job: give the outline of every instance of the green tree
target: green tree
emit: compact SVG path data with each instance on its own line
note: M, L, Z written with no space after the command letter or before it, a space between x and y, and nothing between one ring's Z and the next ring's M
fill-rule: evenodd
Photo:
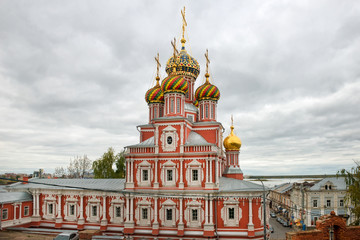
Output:
M351 211L355 216L355 221L350 225L360 225L360 163L355 161L356 165L356 166L351 168L351 170L349 171L345 169L338 171L337 176L340 177L344 177L347 186L347 190L346 197L345 199L348 206L350 206Z
M95 178L123 178L125 175L125 162L124 151L121 152L117 154L115 154L114 149L110 147L107 152L104 153L101 158L93 162L92 168L93 168ZM116 170L113 169L114 164L116 166Z

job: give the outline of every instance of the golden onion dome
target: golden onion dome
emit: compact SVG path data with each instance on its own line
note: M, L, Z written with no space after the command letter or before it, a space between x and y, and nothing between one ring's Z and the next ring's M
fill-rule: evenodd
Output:
M157 75L156 79L157 83L156 84L153 88L151 88L147 91L145 95L145 99L148 104L155 103L164 103L164 98L163 93L161 89L161 87L159 83L160 78Z
M224 146L226 151L239 151L241 147L241 142L240 138L235 135L233 129L234 131L234 127L232 125L231 127L231 131L229 135L224 139L223 144Z

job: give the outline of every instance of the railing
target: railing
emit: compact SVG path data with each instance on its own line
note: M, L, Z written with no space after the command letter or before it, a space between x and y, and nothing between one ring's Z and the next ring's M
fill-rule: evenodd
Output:
M213 146L185 146L184 148L184 152L202 152L217 151L217 147Z
M132 153L155 153L155 147L138 147L134 148L129 148L129 152Z

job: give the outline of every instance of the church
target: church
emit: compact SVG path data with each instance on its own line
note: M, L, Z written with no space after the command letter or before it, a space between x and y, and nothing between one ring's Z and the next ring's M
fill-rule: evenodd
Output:
M17 183L8 187L8 191L26 191L31 193L33 198L29 216L26 222L27 226L35 226L70 229L98 229L108 234L123 235L130 239L207 239L211 238L226 239L264 239L262 196L263 189L261 185L244 180L239 158L241 142L234 132L234 125L230 125L230 134L224 138L225 127L217 120L217 105L220 100L220 91L211 80L208 69L210 61L207 50L205 54L206 65L204 82L195 89L195 83L200 73L200 67L198 61L186 51L185 32L186 31L185 8L182 12L183 19L181 49L177 49L175 38L172 43L173 53L167 61L165 68L167 75L162 81L159 76L160 63L159 56L156 57L157 68L156 85L146 92L145 99L148 106L148 121L137 127L140 135L140 143L126 147L126 179L30 179L28 183Z

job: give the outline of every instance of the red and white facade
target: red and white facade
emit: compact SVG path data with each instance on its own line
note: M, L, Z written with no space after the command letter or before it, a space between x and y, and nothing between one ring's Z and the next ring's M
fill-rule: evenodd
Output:
M263 239L262 186L243 180L239 159L240 146L223 151L223 134L225 130L221 123L217 121L217 103L220 93L215 94L216 87L208 82L208 73L206 83L201 86L201 98L195 99L195 82L199 69L192 69L183 62L177 66L169 60L175 70L168 76L183 76L175 83L170 79L166 84L166 91L153 102L148 101L149 109L148 123L138 126L140 134L140 143L126 147L126 179L33 179L27 184L15 184L8 189L12 191L30 191L33 197L31 225L36 226L75 229L99 229L105 232L116 234L123 234L132 239L150 238L159 239L199 239L204 238L235 239ZM183 46L180 61L191 61L196 68L197 62L187 55L184 46L186 40L182 40ZM227 145L232 146L233 127ZM155 90L159 93L160 85L156 85ZM194 105L195 100L199 100L198 107ZM178 83L182 84L183 88L178 88ZM187 85L185 89L183 79Z

